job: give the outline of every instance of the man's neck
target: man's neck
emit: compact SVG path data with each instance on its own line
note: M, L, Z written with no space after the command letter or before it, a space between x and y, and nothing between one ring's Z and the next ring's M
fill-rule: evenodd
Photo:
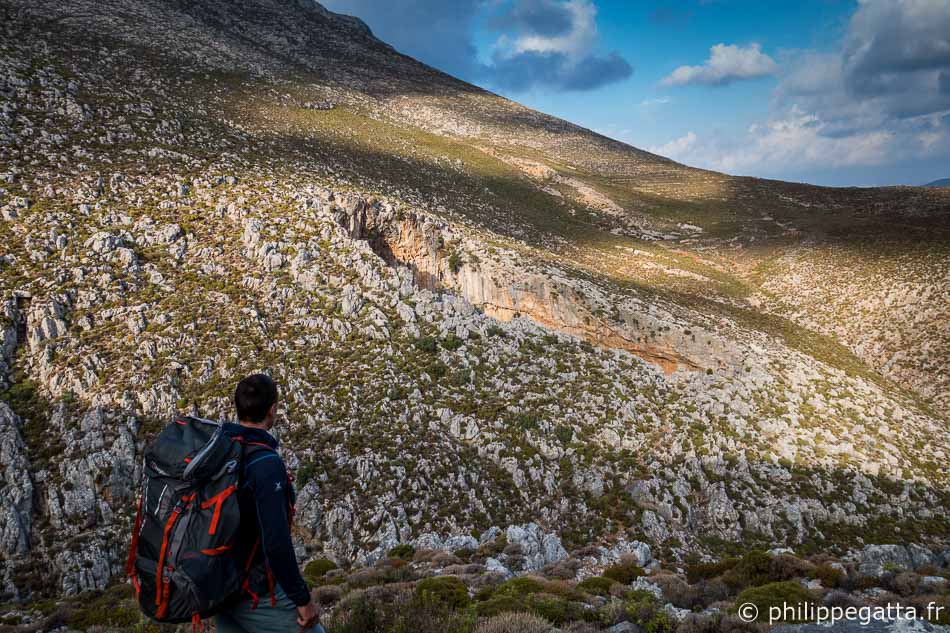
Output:
M257 423L252 422L248 421L239 421L239 425L249 428L258 429L269 433L270 428L265 422Z

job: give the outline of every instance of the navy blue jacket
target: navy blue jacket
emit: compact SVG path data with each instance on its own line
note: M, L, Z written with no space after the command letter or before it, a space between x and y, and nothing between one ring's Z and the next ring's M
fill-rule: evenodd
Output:
M297 606L307 605L311 599L309 588L301 576L292 542L290 508L294 501L294 492L284 464L277 452L278 441L266 431L226 422L223 432L232 437L240 436L244 438L246 455L240 486L239 500L241 513L241 524L233 552L238 562L244 566L250 558L249 577L249 589L263 601L270 598L270 588L267 576L268 567L274 580Z

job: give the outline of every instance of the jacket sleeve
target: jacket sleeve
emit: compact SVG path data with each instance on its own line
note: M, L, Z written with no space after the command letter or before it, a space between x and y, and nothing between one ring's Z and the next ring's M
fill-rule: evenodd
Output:
M309 603L311 598L309 588L301 576L291 538L287 488L289 484L284 463L274 452L254 457L248 467L247 478L252 487L261 531L261 540L265 559L276 581L292 601L298 606L303 606Z

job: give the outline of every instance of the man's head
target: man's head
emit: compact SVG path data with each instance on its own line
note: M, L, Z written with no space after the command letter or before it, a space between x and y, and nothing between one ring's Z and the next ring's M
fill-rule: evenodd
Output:
M245 378L239 382L235 390L234 399L238 420L243 424L250 424L269 429L274 425L278 393L277 385L270 377L263 374L255 374Z

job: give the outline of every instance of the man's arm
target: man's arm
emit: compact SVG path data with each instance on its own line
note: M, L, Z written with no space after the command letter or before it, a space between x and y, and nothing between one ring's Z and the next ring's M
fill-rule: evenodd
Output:
M248 479L252 485L260 526L263 551L265 558L276 581L292 601L299 607L307 606L311 600L309 589L300 574L292 541L286 488L288 481L285 468L281 459L275 454L272 456L262 456L253 460L249 468Z

